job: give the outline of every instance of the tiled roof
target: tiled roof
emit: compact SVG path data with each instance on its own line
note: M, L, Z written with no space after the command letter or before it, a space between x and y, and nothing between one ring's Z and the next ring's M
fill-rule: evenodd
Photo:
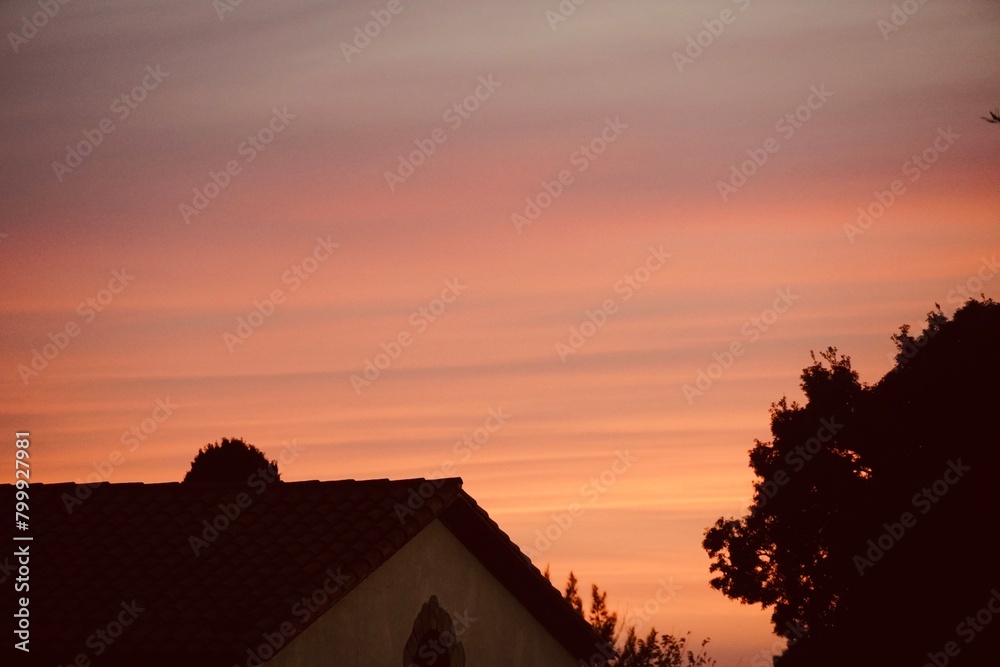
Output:
M433 520L439 518L565 646L582 657L593 653L594 635L531 563L461 488L461 479L435 480L433 494L426 493L432 483L424 479L274 483L267 486L164 484L102 484L93 488L71 484L34 484L30 488L32 664L71 665L80 653L98 665L246 665L248 648L259 646L265 633L273 632L283 623L292 622L297 634L390 557ZM90 496L67 511L67 501L80 491L90 491ZM13 507L13 486L1 486L5 507ZM132 626L115 637L119 621L130 621ZM399 514L408 501L418 509ZM311 609L302 598L312 598Z

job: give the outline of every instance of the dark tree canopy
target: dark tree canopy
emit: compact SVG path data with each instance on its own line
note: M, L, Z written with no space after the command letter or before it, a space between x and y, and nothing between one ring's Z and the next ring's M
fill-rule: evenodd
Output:
M261 450L237 438L223 438L221 442L211 443L200 449L191 464L191 468L184 477L183 483L246 483L252 475L267 471L276 481L281 482L277 467L277 461L269 461Z
M929 313L923 334L913 338L905 325L893 338L897 346L896 365L874 386L861 384L849 360L831 347L801 374L806 405L779 400L771 409L771 442L756 441L750 452L750 466L756 474L753 503L745 517L721 517L706 533L703 545L712 560L713 586L732 598L771 609L776 633L797 640L777 664L782 666L922 664L953 640L962 650L949 664L984 664L976 661L999 650L1000 617L968 642L959 622L982 609L1000 584L995 538L1000 510L997 476L1000 466L997 418L1000 398L1000 304L986 298L966 302L949 321L939 309Z

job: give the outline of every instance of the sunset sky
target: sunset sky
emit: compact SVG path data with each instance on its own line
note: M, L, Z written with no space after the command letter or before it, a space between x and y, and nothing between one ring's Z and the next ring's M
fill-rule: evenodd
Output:
M745 665L773 643L767 612L733 603L711 588L702 532L719 516L742 513L751 492L747 453L755 438L769 439L769 405L783 396L800 399L799 374L813 351L836 345L869 383L891 368L892 335L904 322L919 327L936 302L950 315L967 296L1000 295L996 253L1000 245L999 128L980 119L1000 104L1000 6L996 1L606 1L526 1L177 2L73 0L45 18L35 1L3 2L2 121L2 424L8 453L15 429L32 432L34 481L112 481L180 481L199 447L226 436L239 436L278 458L284 480L461 475L467 490L558 585L572 568L584 584L599 583L621 615L633 615L672 581L677 593L638 626L710 638L720 666ZM582 506L565 529L552 518Z

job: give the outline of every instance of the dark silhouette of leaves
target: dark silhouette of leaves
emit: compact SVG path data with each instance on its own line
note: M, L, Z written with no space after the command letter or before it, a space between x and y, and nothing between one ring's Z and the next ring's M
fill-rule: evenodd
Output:
M238 438L231 439L223 438L221 442L211 443L199 450L183 480L184 483L222 483L245 484L252 475L263 472L269 472L276 482L281 482L276 461L268 461L262 451Z
M605 667L713 667L717 662L708 656L706 647L710 639L703 640L697 653L688 647L689 635L677 637L668 634L660 635L653 627L645 637L638 637L634 624L626 628L619 627L617 613L610 612L607 605L607 592L601 592L597 585L592 585L590 614L586 617L599 636L603 645L611 649L612 656L596 654L588 664L595 665L599 663ZM564 597L574 610L584 616L583 604L577 592L578 579L570 572Z
M928 314L926 328L916 337L905 324L893 338L897 348L894 367L874 386L861 385L849 359L830 348L801 373L806 404L801 406L783 399L771 406L771 442L754 442L749 464L757 476L752 507L744 517L721 517L706 532L703 545L711 558L712 585L731 598L771 609L776 633L797 640L777 663L783 666L921 664L950 641L961 642L959 621L981 610L999 583L993 541L1000 504L995 481L1000 464L995 413L1000 402L1000 304L985 298L966 302L949 321L938 306ZM1000 652L999 623L978 633L953 663L976 665L978 659Z

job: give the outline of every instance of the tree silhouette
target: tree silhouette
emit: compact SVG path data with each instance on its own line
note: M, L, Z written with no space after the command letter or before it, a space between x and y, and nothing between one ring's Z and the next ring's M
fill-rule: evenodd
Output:
M838 582L843 575L839 550L843 542L843 532L850 523L854 504L868 473L855 454L839 445L847 415L863 401L865 388L860 385L849 358L838 355L834 347L821 354L828 367L813 357L813 365L803 370L801 387L809 401L804 407L783 398L771 407L772 442L756 441L750 453L750 465L759 478L754 487L755 502L750 514L740 519L720 518L707 533L703 545L715 561L709 569L717 574L710 584L732 598L775 608L772 618L778 633L787 636L823 623L836 604ZM817 531L816 517L823 517L824 525Z
M221 442L211 443L199 450L183 480L184 483L247 483L249 478L255 474L265 475L277 482L281 482L276 461L269 461L261 450L237 438L223 438Z
M592 600L590 614L588 619L590 624L597 632L604 644L613 644L615 639L615 628L617 624L617 614L610 612L607 607L606 602L607 592L601 593L597 585L592 585L591 600Z
M993 542L1000 506L995 481L1000 462L995 413L1000 403L1000 305L985 298L966 302L949 321L938 308L928 314L926 329L915 338L904 325L892 338L897 348L894 367L874 387L861 384L848 359L830 348L802 372L802 386L807 402L801 406L782 399L771 406L771 442L755 442L749 462L756 475L753 503L744 517L721 518L707 530L703 544L712 560L713 586L734 599L771 608L776 633L798 640L776 664L787 666L922 664L953 641L961 655L940 654L954 663L974 665L1000 650L998 623L974 633L971 641L956 624L983 608L1000 581Z
M583 606L583 602L578 592L577 585L577 579L571 570L564 593L564 598L569 604L572 609L581 616L584 616Z
M716 664L715 660L708 656L706 647L710 639L702 640L698 654L688 647L690 633L684 636L677 637L669 634L658 635L654 627L645 638L637 638L634 626L630 627L625 640L616 660L611 663L611 667L710 667Z
M988 116L981 117L986 121L992 123L1000 123L1000 111L991 111Z
M653 627L645 637L637 637L635 626L619 627L617 614L609 611L607 604L607 592L601 592L597 585L591 586L591 601L589 615L585 615L583 601L577 591L578 581L574 574L570 572L563 597L574 611L587 618L608 651L595 655L589 664L601 663L607 667L712 667L717 662L708 656L706 647L710 639L703 640L698 653L688 648L689 636L676 637L668 634L660 635ZM547 566L544 574L550 573Z

